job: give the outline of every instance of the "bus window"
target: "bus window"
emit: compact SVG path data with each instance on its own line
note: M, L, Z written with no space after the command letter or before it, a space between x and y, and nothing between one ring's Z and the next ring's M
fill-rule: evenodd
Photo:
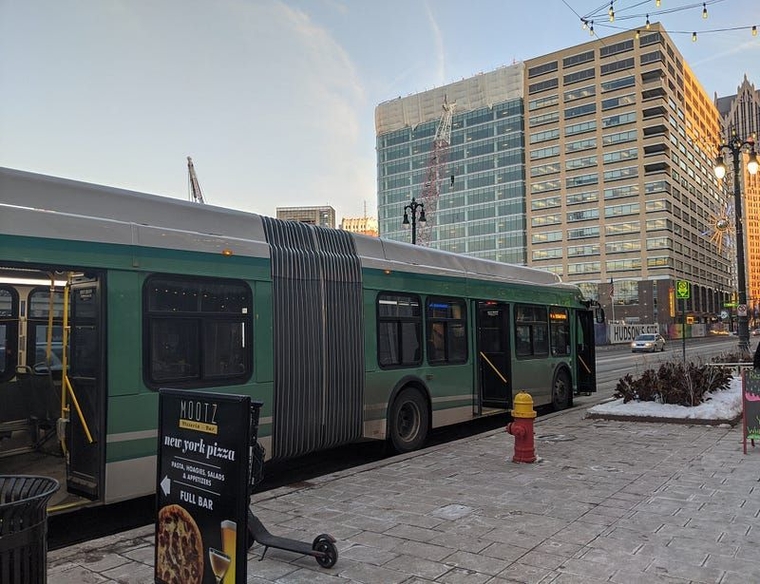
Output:
M47 319L50 311L50 293L49 288L38 288L33 289L29 296L29 319ZM53 298L53 316L54 320L61 320L63 317L63 290L55 290Z
M50 288L39 287L32 290L29 295L29 311L27 329L26 364L32 367L42 367L46 365L48 360L47 351L48 332L51 334L51 344L50 367L53 372L62 370L63 330L63 290L59 289L54 291L52 305L53 309L52 330L49 331L50 300Z
M206 326L206 340L208 349L205 353L204 368L207 377L220 376L224 377L233 374L240 374L245 372L245 352L246 348L245 337L245 324L238 322L208 322Z
M196 387L245 382L253 372L250 345L252 321L252 294L247 284L241 282L161 276L148 278L145 285L145 345L147 349L145 375L148 384L154 386L170 383L175 386L189 386Z
M570 355L570 330L568 309L552 307L550 311L551 355Z
M515 325L515 352L518 357L524 357L532 355L531 329L530 326L524 325Z
M0 381L5 381L11 379L15 374L17 355L18 327L18 295L15 289L0 287Z
M466 315L465 302L459 299L447 299L433 298L427 300L427 322L428 362L433 365L439 365L463 363L467 361Z
M377 327L378 343L378 365L383 368L392 367L417 366L422 362L421 350L422 322L419 297L411 295L383 293L378 295L377 304L378 323Z
M546 306L526 305L515 305L515 352L518 357L543 357L549 355L548 320L548 313Z

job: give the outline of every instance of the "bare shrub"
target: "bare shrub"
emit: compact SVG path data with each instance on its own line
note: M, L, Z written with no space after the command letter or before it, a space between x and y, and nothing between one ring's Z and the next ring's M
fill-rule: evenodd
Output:
M731 368L702 364L675 362L668 362L661 365L658 370L648 369L636 380L629 373L620 379L615 389L614 397L623 399L624 403L634 400L647 401L691 407L699 405L708 400L710 393L728 388L732 377Z

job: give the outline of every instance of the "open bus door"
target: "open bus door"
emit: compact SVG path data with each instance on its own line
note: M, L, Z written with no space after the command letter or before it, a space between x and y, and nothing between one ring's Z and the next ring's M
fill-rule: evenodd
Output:
M70 324L68 381L70 385L68 420L65 436L66 454L66 478L68 491L93 500L101 498L103 489L105 404L105 357L103 328L104 316L101 283L96 279L77 281L71 284L69 292Z
M478 302L477 317L477 354L480 402L477 406L479 410L483 406L489 407L506 408L511 406L512 393L509 381L511 377L510 366L509 325L509 304L492 301Z
M594 320L594 311L590 310L576 310L577 318L577 341L575 374L578 384L578 393L590 393L596 391L595 339Z

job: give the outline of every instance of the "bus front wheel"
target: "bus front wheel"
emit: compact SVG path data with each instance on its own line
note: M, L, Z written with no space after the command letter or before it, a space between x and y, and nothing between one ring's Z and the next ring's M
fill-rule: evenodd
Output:
M572 403L572 385L568 373L563 370L556 374L553 384L552 391L552 405L554 410L557 411L567 409Z
M394 449L399 453L403 453L415 450L421 447L426 439L429 427L428 411L426 401L423 396L418 390L411 388L406 388L399 393L392 405L389 418L389 438Z

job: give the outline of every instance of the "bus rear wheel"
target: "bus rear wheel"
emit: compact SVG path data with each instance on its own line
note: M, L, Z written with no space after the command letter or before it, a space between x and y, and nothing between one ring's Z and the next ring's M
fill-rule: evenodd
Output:
M420 448L426 440L429 427L428 411L426 401L418 390L411 388L406 388L400 392L392 404L389 419L389 438L392 446L399 453L409 452Z
M568 373L563 370L556 374L554 380L552 388L552 405L554 410L557 411L566 409L572 405L572 385Z

